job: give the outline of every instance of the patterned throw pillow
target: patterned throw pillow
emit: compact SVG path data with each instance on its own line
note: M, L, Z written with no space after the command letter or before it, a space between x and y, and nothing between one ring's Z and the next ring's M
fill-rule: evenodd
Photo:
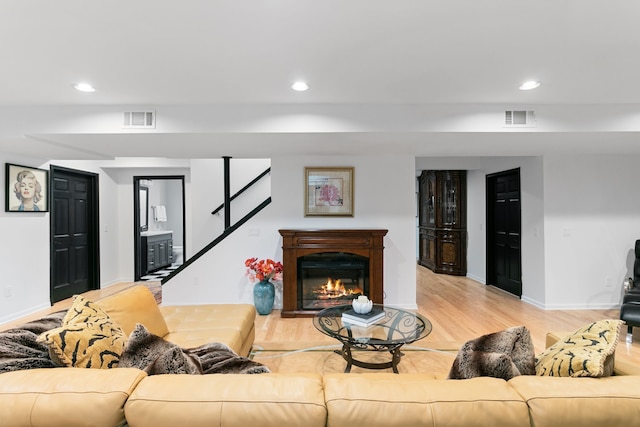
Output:
M126 342L126 336L119 326L101 309L97 305L81 296L77 296L62 322L62 326L43 333L39 336L38 341L46 343L49 349L50 356L56 365L61 366L104 369L116 367Z
M621 320L608 319L594 322L578 330L572 334L557 342L536 357L536 374L540 376L575 377L602 377L612 375L615 349L618 340Z

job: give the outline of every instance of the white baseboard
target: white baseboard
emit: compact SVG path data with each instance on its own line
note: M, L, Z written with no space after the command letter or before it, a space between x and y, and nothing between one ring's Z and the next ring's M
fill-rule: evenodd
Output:
M485 278L480 277L472 274L467 274L466 277L478 282L484 285L486 285L486 283Z
M417 304L396 304L384 302L387 304L392 307L399 308L403 310L411 311L415 311L419 309L418 308Z
M106 288L113 285L125 282L133 282L133 279L131 278L120 278L109 282L105 282L100 284L100 287L101 289Z
M11 322L21 318L27 317L28 316L39 311L47 309L51 307L49 304L41 304L28 309L22 310L18 312L13 313L8 316L0 317L0 324L3 324Z
M544 310L564 310L568 311L573 310L607 310L620 309L620 304L602 303L596 304L559 304L545 305Z
M535 306L541 309L546 311L561 310L565 311L580 310L609 310L620 309L620 304L605 303L589 304L549 304L549 305L541 303L539 301L529 298L525 296L522 296L522 301Z
M521 298L522 301L529 304L541 309L546 310L545 306L541 303L538 301L527 297L523 295Z

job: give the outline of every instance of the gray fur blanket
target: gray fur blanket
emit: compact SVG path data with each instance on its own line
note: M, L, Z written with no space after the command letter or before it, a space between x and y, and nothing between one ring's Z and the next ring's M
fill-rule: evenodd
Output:
M190 349L184 349L151 333L142 324L137 324L135 330L131 333L124 351L120 358L118 367L135 367L145 371L150 375L161 374L210 374L217 373L230 374L234 373L247 374L269 373L269 369L264 365L238 355L225 345L221 343L213 343Z
M42 333L60 326L67 311L60 311L31 322L26 323L17 328L10 329L0 333L0 373L27 369L44 368L52 368L57 366L52 361L49 356L48 348L46 344L36 342L37 337Z
M145 370L150 374L171 373L207 374L216 373L260 373L269 372L268 368L258 363L239 356L222 343L211 343L189 350L185 350L150 333L141 325L131 334L134 339L130 339L120 360L119 367L132 366ZM47 344L35 342L41 333L61 326L66 311L61 311L0 333L0 373L20 370L57 367L50 358Z
M464 344L459 351L448 376L449 379L461 379L485 376L500 378L507 380L520 375L535 375L535 361L534 348L528 329L522 325L479 337Z

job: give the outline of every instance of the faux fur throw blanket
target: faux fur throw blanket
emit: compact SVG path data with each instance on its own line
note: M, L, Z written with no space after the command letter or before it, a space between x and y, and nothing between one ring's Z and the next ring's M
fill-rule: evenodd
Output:
M210 374L217 373L230 374L235 373L248 374L269 373L269 369L264 365L238 355L225 345L220 343L213 343L190 349L184 349L151 333L142 324L137 324L135 330L131 333L124 351L120 358L118 367L135 367L145 371L150 375L159 374Z
M48 348L45 343L38 343L36 340L40 334L47 331L61 326L62 320L66 313L64 310L49 315L35 321L26 323L17 328L10 329L0 333L0 373L20 370L42 368L52 368L56 366L50 358Z
M269 372L268 368L261 364L239 356L224 344L218 343L207 344L197 348L185 350L150 333L141 324L131 335L132 336L120 360L119 367L132 366L146 370L149 374L172 373L206 374L217 373L245 373L249 374ZM36 341L40 334L49 330L60 327L67 311L60 311L12 329L0 333L0 373L20 370L57 367L51 359L47 345Z
M483 336L467 342L459 351L448 376L449 379L461 379L485 376L500 378L507 380L520 375L535 375L535 361L534 348L528 329L523 326L519 326Z

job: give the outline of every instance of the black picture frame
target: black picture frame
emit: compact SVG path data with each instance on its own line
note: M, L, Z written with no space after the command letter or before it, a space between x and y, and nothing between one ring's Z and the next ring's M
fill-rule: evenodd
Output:
M5 212L11 212L28 213L49 212L49 171L47 170L16 164L6 163L5 174ZM26 205L21 190L21 184L27 187L27 195L32 196L32 200L27 199Z

